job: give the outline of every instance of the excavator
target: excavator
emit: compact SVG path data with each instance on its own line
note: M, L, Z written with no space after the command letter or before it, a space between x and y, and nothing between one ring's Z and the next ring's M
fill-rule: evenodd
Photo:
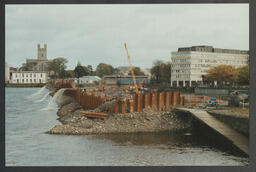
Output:
M138 86L137 85L135 76L133 68L131 62L130 57L130 53L129 55L128 49L126 43L124 43L125 49L128 57L129 65L132 77L133 81L136 94L138 94Z

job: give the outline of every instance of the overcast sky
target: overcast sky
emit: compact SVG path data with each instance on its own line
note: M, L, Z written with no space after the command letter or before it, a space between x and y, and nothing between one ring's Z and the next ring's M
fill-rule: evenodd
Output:
M167 61L171 60L171 52L176 50L181 47L200 45L211 45L217 48L227 48L234 49L249 50L249 4L185 4L173 4L149 5L6 5L6 60L9 65L15 67L20 67L22 63L26 63L26 58L37 58L37 43L42 45L47 42L47 56L49 60L58 57L64 57L68 59L68 69L73 69L79 60L84 65L91 65L95 68L97 64L101 62L113 65L114 67L128 65L128 62L124 47L124 43L126 40L133 65L145 68L151 67L153 62L157 59Z

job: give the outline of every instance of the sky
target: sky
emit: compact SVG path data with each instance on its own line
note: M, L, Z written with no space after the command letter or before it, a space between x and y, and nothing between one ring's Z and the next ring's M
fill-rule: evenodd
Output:
M249 50L249 4L163 4L119 5L115 4L97 5L91 5L6 5L6 55L5 59L9 66L15 67L19 67L26 62L26 58L37 58L37 44L47 44L47 58L51 59L59 57L63 57L68 58L67 69L74 69L78 61L83 65L92 65L94 70L99 63L110 64L115 67L129 65L123 42L126 42L131 56L132 64L143 69L152 67L154 61L159 60L166 62L171 61L171 52L176 51L180 47L188 47L198 45L210 45L216 48L225 48L232 49Z

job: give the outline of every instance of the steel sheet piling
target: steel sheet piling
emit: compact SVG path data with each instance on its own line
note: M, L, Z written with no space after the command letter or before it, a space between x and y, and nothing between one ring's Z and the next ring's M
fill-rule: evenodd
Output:
M137 112L141 112L142 108L142 94L138 94L137 97Z
M153 110L157 110L157 93L152 93L152 108Z
M134 112L134 99L129 99L129 112L132 113Z
M163 110L164 100L164 92L160 92L162 93L158 93L158 110L161 111Z
M119 101L118 97L116 97L116 101L114 111L115 114L119 113Z
M173 95L173 106L177 106L177 105L179 102L179 92L174 92Z
M144 95L144 108L148 108L150 105L150 94L148 93Z
M170 107L170 94L171 96L170 92L166 92L165 99L165 105L166 109L169 109Z
M124 114L125 114L125 111L126 101L122 101L121 104L121 113Z

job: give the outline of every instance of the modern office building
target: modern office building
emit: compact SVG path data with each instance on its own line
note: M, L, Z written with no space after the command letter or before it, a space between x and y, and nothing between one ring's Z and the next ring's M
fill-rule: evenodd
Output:
M46 83L47 81L47 73L45 72L28 71L14 71L13 70L12 75L10 82L12 83L21 84L31 84Z
M172 52L171 55L172 65L171 82L171 86L193 86L199 84L203 84L203 79L206 74L208 70L214 67L225 64L227 65L231 65L235 67L241 67L247 65L249 62L249 51L245 51L228 49L213 48L212 46L193 46L191 47L178 48L178 51Z

